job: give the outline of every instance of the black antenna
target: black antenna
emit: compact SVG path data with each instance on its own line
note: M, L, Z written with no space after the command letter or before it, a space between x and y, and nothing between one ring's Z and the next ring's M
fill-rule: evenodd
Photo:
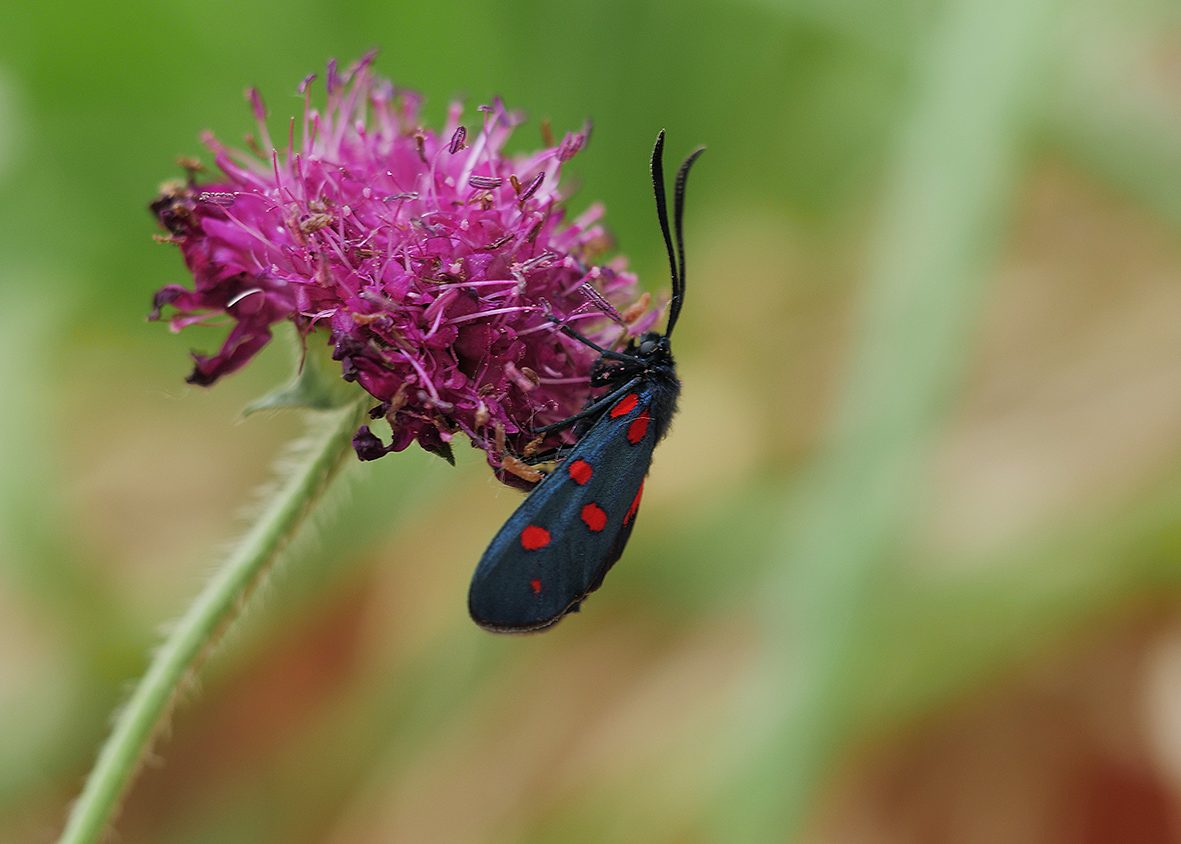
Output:
M652 155L650 167L657 212L667 252L670 270L672 290L670 313L666 335L670 333L683 297L683 289L675 255L668 217L663 166L663 152L665 132L662 128L657 136Z
M661 129L656 139L651 162L651 171L658 216L669 260L672 289L669 314L665 332L666 337L672 334L683 303L685 288L685 256L682 224L686 181L690 168L703 151L703 147L696 150L680 165L675 181L674 206L674 221L676 236L676 248L675 252L669 225L663 168L663 151L665 132Z
M687 157L678 170L675 181L674 204L674 222L679 270L679 296L675 288L673 298L670 304L670 313L665 334L670 335L679 315L683 301L686 281L686 268L682 221L684 209L686 184L689 171L699 156L706 150L700 146Z

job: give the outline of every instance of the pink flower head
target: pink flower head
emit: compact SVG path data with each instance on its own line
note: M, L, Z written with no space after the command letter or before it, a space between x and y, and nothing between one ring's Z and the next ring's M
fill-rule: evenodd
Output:
M420 126L420 97L371 74L372 53L342 75L329 63L323 112L310 104L311 75L299 86L306 103L301 121L292 119L284 150L274 147L265 125L266 109L257 91L249 92L260 135L253 154L228 149L209 134L204 138L222 174L213 182L198 184L192 169L188 182L167 186L150 208L181 250L194 279L193 289L171 284L155 294L153 319L168 305L173 331L225 314L232 326L220 350L209 356L197 354L189 382L206 386L247 363L270 339L273 324L290 320L303 337L325 334L345 380L355 381L379 401L372 415L387 418L394 435L387 445L363 426L354 441L359 457L371 460L416 441L427 450L449 456L452 434L464 432L498 470L518 465L512 457L543 447L529 431L575 413L587 399L594 352L556 329L570 324L603 346L643 331L659 316L643 299L636 303L635 279L620 262L594 263L608 240L597 222L602 210L597 205L574 221L565 221L558 185L561 168L585 143L585 130L528 156L506 157L502 148L520 119L499 102L481 107L480 126L471 129L460 122L462 108L453 104L443 133Z

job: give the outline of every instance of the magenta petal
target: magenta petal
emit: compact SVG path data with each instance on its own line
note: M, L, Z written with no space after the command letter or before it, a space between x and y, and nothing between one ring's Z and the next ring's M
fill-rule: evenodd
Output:
M193 353L195 367L187 379L188 383L203 386L209 386L222 376L238 369L250 360L270 339L271 334L268 328L239 323L230 333L218 354L208 357Z

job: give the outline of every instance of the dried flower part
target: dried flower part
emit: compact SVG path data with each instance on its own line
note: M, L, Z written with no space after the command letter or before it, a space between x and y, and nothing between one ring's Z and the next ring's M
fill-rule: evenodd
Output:
M636 304L635 280L621 262L594 263L607 238L600 225L597 205L576 220L565 221L558 186L561 166L583 146L585 131L531 155L508 158L502 148L520 119L498 102L482 108L480 127L462 126L460 106L451 107L444 131L436 132L419 124L420 97L371 75L371 54L342 75L330 62L326 79L327 103L321 112L310 103L311 76L299 86L306 102L302 121L293 120L284 151L274 147L265 124L266 109L258 92L249 92L263 155L230 150L210 135L204 138L222 175L215 181L198 185L193 167L187 183L168 184L150 208L182 252L195 286L167 285L155 295L152 319L168 306L174 331L224 314L232 321L229 334L215 355L197 355L189 382L206 386L244 365L269 341L274 324L290 320L304 337L326 334L345 380L355 381L379 401L373 416L387 418L394 434L388 444L364 427L354 440L361 459L373 459L415 443L449 458L451 436L460 431L488 453L490 464L499 469L533 439L529 430L569 416L585 403L594 353L557 331L554 320L574 326L602 345L648 329L659 312Z

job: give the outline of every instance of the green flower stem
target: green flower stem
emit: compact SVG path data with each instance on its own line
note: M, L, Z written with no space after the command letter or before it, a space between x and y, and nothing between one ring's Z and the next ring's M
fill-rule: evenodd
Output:
M1052 0L949 0L933 33L932 52L917 68L916 96L892 168L877 245L867 279L851 372L830 446L804 488L796 533L783 537L777 557L786 563L764 586L764 656L746 697L741 766L720 808L721 841L796 841L857 722L857 673L876 671L866 622L890 560L898 551L922 498L925 466L960 375L980 296L998 248L1022 168L1020 150L1029 130Z
M236 619L268 570L321 498L351 453L351 438L362 417L363 409L359 404L325 414L290 467L290 471L250 529L181 619L176 623L118 717L66 825L58 844L90 844L101 840L151 743L188 678Z

